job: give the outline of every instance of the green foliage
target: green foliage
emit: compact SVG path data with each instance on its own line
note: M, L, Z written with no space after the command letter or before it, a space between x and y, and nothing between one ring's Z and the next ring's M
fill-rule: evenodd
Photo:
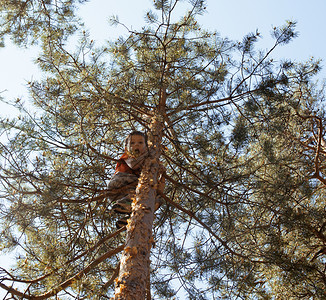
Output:
M146 15L147 25L140 31L130 30L129 35L97 48L74 17L75 1L6 1L1 4L2 35L9 34L19 44L33 43L40 38L42 52L36 62L45 75L42 80L28 83L34 112L29 112L21 102L13 103L21 112L14 120L1 119L1 136L6 139L0 146L1 208L1 252L17 252L17 266L8 273L1 272L0 284L14 287L13 297L37 296L95 299L110 298L118 268L119 254L126 234L115 229L116 219L107 196L106 184L123 149L122 141L131 129L148 130L154 115L159 114L163 124L162 162L167 172L166 201L156 213L154 228L155 246L152 251L152 291L155 299L171 299L179 296L180 288L191 299L304 299L325 297L324 263L325 247L325 167L324 130L325 114L320 105L325 93L313 84L313 77L320 68L319 62L313 60L300 64L286 61L278 65L269 57L276 46L287 43L296 36L295 23L289 22L283 27L274 29L275 44L270 51L256 52L255 45L260 33L251 33L240 42L235 43L201 29L195 18L205 10L204 1L190 1L186 3L190 8L181 18L173 15L177 1L154 1L154 10ZM63 43L76 29L80 37L75 51L70 51ZM28 291L23 296L18 282L25 284Z
M54 39L63 41L77 29L78 21L75 17L74 14L77 4L85 2L88 0L73 0L47 1L29 0L25 1L19 0L3 0L0 5L0 23L1 27L0 34L0 38L9 34L13 41L19 45L36 44L41 40Z

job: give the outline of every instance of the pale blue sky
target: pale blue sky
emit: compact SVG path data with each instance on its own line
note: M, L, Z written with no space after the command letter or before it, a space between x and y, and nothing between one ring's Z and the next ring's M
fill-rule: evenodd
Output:
M326 19L324 15L326 10L326 0L313 0L307 1L299 0L207 0L207 13L199 19L199 23L203 24L203 28L217 30L222 36L230 39L239 40L248 32L259 30L263 37L259 45L264 49L272 45L272 41L269 37L272 27L284 24L286 20L298 21L297 29L300 35L293 42L277 50L274 55L276 59L289 58L299 61L306 61L312 56L323 59L323 65L326 66L326 55L325 51L326 41L325 33L326 25ZM91 0L80 10L80 14L85 20L85 25L90 28L91 37L100 44L106 40L111 40L122 34L128 33L121 27L109 27L108 18L112 15L118 15L121 22L136 29L140 28L144 24L143 17L147 9L152 7L152 0ZM39 78L38 68L31 63L37 54L37 48L33 48L22 50L7 43L8 48L0 48L0 95L6 99L11 100L17 97L28 99L24 85L33 78ZM8 115L10 111L4 106L0 104L0 117ZM0 258L0 266L6 266L8 258ZM326 67L321 71L320 78L326 78ZM0 299L5 295L0 288Z

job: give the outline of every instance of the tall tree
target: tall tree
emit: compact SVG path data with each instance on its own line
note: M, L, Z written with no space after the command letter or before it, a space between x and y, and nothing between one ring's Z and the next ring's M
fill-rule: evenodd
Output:
M291 22L280 28L274 28L275 45L267 52L255 52L254 45L259 38L259 32L249 34L238 44L203 30L195 19L205 11L204 1L194 0L182 5L178 0L154 0L154 10L147 13L147 26L98 49L81 28L79 46L75 52L68 51L65 42L71 32L62 30L59 36L49 34L49 27L26 27L23 36L18 26L11 30L19 43L28 43L31 36L40 35L42 52L37 62L44 74L44 80L30 83L29 87L34 108L30 113L20 101L14 104L22 113L17 119L1 121L1 132L8 140L1 144L1 171L2 195L1 218L1 250L17 252L17 266L11 270L1 270L0 286L15 298L44 299L57 295L73 298L102 299L113 296L113 285L116 280L115 299L151 299L172 299L181 287L190 299L243 298L325 297L325 272L323 268L325 237L323 157L325 153L323 134L324 116L318 105L323 96L311 82L311 76L318 72L319 63L311 61L301 65L286 61L278 65L269 58L273 50L295 37L295 24ZM151 154L142 171L130 221L126 228L115 230L116 215L112 213L106 184L123 147L122 142L131 128L148 131ZM40 8L35 16L33 9L19 20L26 24L36 18L54 20L57 27L63 29L68 19L57 14L57 10L43 9L68 2L24 1ZM167 184L164 195L165 203L153 216L157 177L164 167ZM17 6L12 5L9 11L6 0L1 6L6 22L16 21ZM183 17L173 16L178 4L188 9ZM74 18L73 11L69 11L69 18Z

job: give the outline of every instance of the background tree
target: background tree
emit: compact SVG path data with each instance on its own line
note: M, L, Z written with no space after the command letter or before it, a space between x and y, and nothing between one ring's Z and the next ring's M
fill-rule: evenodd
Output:
M86 0L60 0L56 1L46 0L29 0L25 1L19 0L2 0L0 8L1 18L0 25L1 23L0 36L2 43L4 42L4 36L9 35L14 42L21 46L33 44L38 44L46 41L47 39L64 40L76 31L78 27L78 20L75 16L76 3L80 4L86 2Z
M27 43L27 38L40 33L42 52L37 62L44 74L43 81L29 83L34 110L30 113L21 102L15 103L22 113L18 119L1 121L2 136L7 136L8 142L1 144L1 172L2 192L1 223L1 250L18 251L17 266L11 270L1 270L0 286L17 298L43 299L58 295L74 298L100 299L112 297L114 280L119 272L119 253L123 250L126 237L123 229L115 230L116 216L111 212L106 183L123 148L122 141L131 128L149 131L151 144L158 147L157 155L166 169L167 187L163 196L166 202L156 214L153 229L154 247L151 251L151 291L147 290L146 298L171 299L181 286L191 299L244 298L323 297L325 292L324 248L325 242L323 142L324 115L318 104L324 97L310 81L319 68L318 62L311 61L301 65L286 61L277 66L269 57L274 49L295 37L295 24L290 22L283 27L274 29L275 46L267 52L255 52L254 44L260 36L258 32L249 34L238 44L201 29L195 18L205 10L204 1L191 1L184 16L178 19L173 14L179 1L154 1L155 11L149 11L146 16L147 26L101 48L96 48L81 27L77 49L73 52L64 44L72 31L61 30L60 36L49 34L49 27L28 27L23 37L17 29L12 32L23 38L18 43ZM15 14L2 4L5 22L14 21L18 6L11 6ZM57 27L63 29L67 21L51 10L51 20L56 20ZM52 2L26 1L36 7L53 7ZM49 9L40 9L38 16L42 19L49 15ZM153 124L159 128L153 131Z

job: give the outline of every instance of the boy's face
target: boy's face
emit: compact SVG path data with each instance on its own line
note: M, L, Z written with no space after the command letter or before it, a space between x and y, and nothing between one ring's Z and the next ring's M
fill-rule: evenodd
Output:
M143 136L139 135L132 135L130 139L130 150L133 155L138 156L146 152L146 146L145 139Z

